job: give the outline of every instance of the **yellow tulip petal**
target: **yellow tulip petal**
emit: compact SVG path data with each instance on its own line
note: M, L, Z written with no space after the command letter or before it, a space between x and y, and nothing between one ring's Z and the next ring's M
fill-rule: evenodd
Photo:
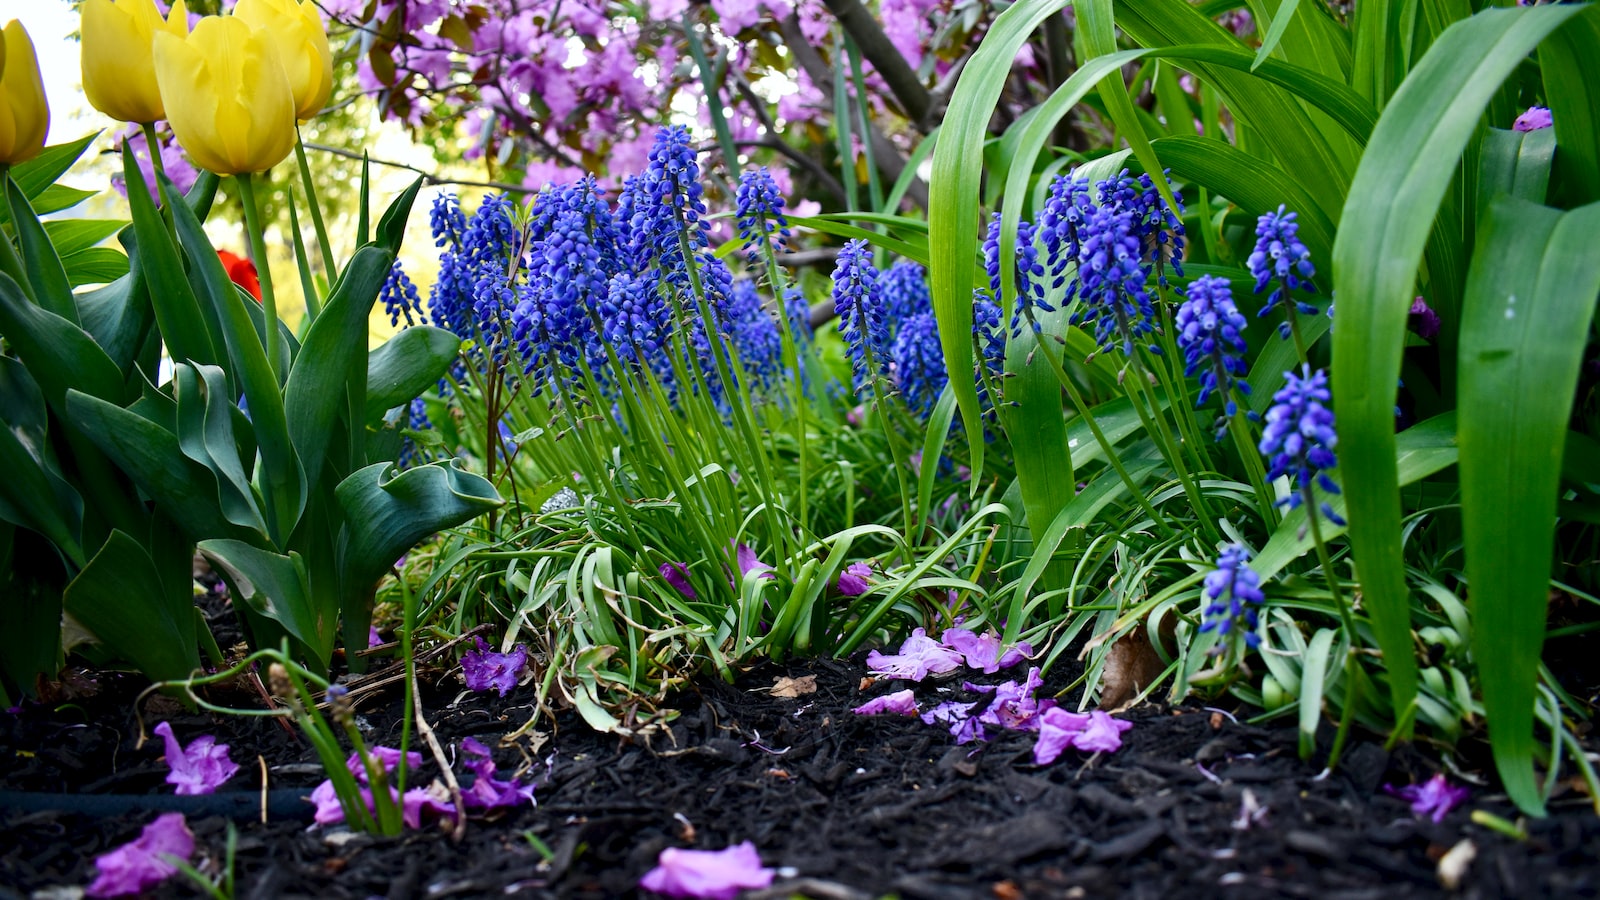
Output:
M92 106L113 118L133 122L150 122L164 118L164 109L155 75L151 48L153 32L161 26L161 17L152 0L85 0L82 10L81 34L83 89Z
M0 163L18 163L30 159L42 150L49 125L49 111L44 92L39 68L31 39L19 21L13 20L4 28L5 64L0 76Z

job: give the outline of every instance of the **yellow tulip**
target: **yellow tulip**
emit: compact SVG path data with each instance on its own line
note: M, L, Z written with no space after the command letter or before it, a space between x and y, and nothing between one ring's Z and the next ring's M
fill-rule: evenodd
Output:
M331 53L323 22L313 0L297 3L293 0L239 0L233 11L234 16L267 31L276 44L293 92L297 118L306 121L318 114L326 104L331 93L332 73Z
M91 105L112 118L130 122L149 123L166 117L156 79L152 51L155 32L162 31L183 38L189 33L185 0L175 0L167 19L163 20L153 0L85 0L82 9L81 32L81 65L84 92Z
M233 16L213 16L202 19L185 39L162 31L155 34L154 55L156 75L170 125L181 146L200 167L226 176L267 170L286 157L296 141L294 100L273 39L263 30Z
M0 164L11 164L23 162L36 156L43 148L49 124L49 112L39 68L32 41L20 22L13 20L3 28L3 49L0 53Z

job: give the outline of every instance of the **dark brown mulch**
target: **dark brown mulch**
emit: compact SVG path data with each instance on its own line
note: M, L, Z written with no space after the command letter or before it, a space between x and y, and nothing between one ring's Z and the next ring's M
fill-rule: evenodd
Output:
M1583 796L1565 788L1545 820L1530 822L1527 841L1516 841L1469 822L1472 807L1515 818L1504 798L1482 789L1441 824L1414 819L1404 803L1378 792L1384 781L1403 783L1432 774L1420 751L1356 744L1338 773L1323 778L1298 760L1292 727L1253 727L1199 707L1135 709L1122 751L1091 761L1071 750L1048 769L1032 765L1030 736L1004 733L987 744L956 747L947 733L914 720L856 717L849 710L864 700L859 663L809 661L757 667L733 685L703 679L679 697L680 717L646 744L594 733L565 713L537 750L526 740L496 753L503 768L531 760L540 806L472 824L458 845L433 828L390 840L309 827L307 819L240 820L236 871L240 898L629 897L662 848L754 841L768 865L785 868L773 897L863 898L1280 896L1377 897L1442 895L1435 860L1465 838L1478 851L1458 894L1465 897L1592 896L1600 892L1600 820ZM102 676L79 685L99 692L0 716L0 790L167 794L159 742L133 749L132 678ZM91 881L94 856L136 836L153 812L106 815L0 810L0 898L61 895L41 892ZM319 778L307 752L273 720L188 715L168 704L167 712L184 741L208 731L229 742L243 769L230 788L258 791L260 753L274 787L308 790ZM459 695L451 678L426 698L441 741L472 735L490 744L528 719L531 686L507 696ZM214 870L224 844L225 818L190 816L201 855ZM378 742L397 742L397 695L366 714ZM817 692L791 700L766 693L778 675L816 675ZM1268 810L1263 820L1244 830L1234 827L1247 793ZM180 877L161 887L159 897L198 896ZM918 689L932 703L960 689L958 681Z

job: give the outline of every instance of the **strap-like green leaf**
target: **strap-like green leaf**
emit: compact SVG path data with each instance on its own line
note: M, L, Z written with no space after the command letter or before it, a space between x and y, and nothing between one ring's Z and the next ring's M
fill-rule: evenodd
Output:
M1600 256L1593 252L1594 237L1600 230L1600 203L1563 213L1522 200L1504 198L1488 208L1469 276L1461 327L1459 429L1462 517L1473 624L1473 648L1494 757L1508 795L1525 813L1543 814L1543 798L1535 776L1533 718L1544 633L1564 437L1600 286Z
M1563 185L1563 195L1571 205L1600 201L1600 79L1595 78L1595 69L1600 57L1600 8L1589 5L1541 45L1539 53L1540 68L1554 124L1555 137L1561 148L1555 164Z
M0 329L12 351L28 368L51 408L62 414L67 389L74 388L110 401L121 400L124 380L120 369L83 329L71 322L30 302L15 281L0 272Z
M179 251L154 203L132 152L124 147L124 172L138 256L136 264L144 277L163 341L173 358L217 365L222 359L220 324L215 323L215 315L204 316L185 273Z
M369 424L377 422L391 409L409 402L438 381L456 358L461 342L460 338L447 330L431 326L415 326L405 329L371 352L368 357L367 393L364 420Z
M216 480L210 469L186 457L175 434L139 414L87 394L70 390L66 399L66 418L112 460L187 533L195 538L244 533L228 523L219 510Z
M928 260L933 304L940 327L941 346L966 431L975 473L982 471L984 445L981 413L973 380L972 293L975 282L975 249L981 245L979 197L983 174L982 153L990 119L1021 47L1045 19L1060 12L1071 0L1023 0L1010 6L996 18L962 73L950 101L934 156L930 188Z
M62 476L49 453L47 410L43 395L23 364L14 358L0 356L0 469L6 476L0 479L0 518L34 530L51 540L74 567L80 567L88 561L81 544L83 501L78 492Z
M1478 199L1475 205L1479 211L1486 211L1496 197L1507 195L1538 203L1544 203L1556 147L1555 134L1548 128L1526 133L1496 128L1486 129L1479 153Z
M66 173L98 136L100 132L96 131L75 141L46 147L33 159L11 168L11 177L31 201L52 187L61 176Z
M1341 465L1350 513L1350 539L1362 578L1363 595L1383 651L1395 709L1407 710L1415 693L1416 670L1407 618L1409 608L1401 549L1401 508L1397 478L1393 409L1407 316L1422 254L1459 159L1494 91L1540 41L1580 8L1557 6L1517 10L1490 9L1451 27L1438 40L1389 103L1374 133L1351 186L1334 251L1334 285L1339 297L1339 327L1334 330L1332 376L1339 420Z
M425 180L419 177L399 195L395 199L381 216L377 231L377 243L388 251L392 257L399 254L411 208Z

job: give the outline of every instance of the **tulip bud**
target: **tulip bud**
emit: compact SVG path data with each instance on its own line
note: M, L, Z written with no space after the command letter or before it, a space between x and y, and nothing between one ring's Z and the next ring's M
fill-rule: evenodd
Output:
M128 122L147 123L166 118L156 78L152 50L155 32L164 31L183 39L189 33L185 0L176 0L164 22L153 0L85 0L82 7L81 36L82 42L81 63L84 92L91 105L112 118Z
M276 44L294 96L297 118L303 122L318 114L326 104L331 93L332 71L331 54L323 22L312 0L239 0L232 15L266 31Z
M203 18L185 39L163 31L155 34L154 57L157 79L170 125L181 146L198 165L221 176L263 171L285 159L296 140L294 100L273 39L266 32L232 16Z
M49 124L49 111L32 41L20 22L13 20L3 28L3 49L0 53L0 164L11 164L23 162L36 156L43 148Z

